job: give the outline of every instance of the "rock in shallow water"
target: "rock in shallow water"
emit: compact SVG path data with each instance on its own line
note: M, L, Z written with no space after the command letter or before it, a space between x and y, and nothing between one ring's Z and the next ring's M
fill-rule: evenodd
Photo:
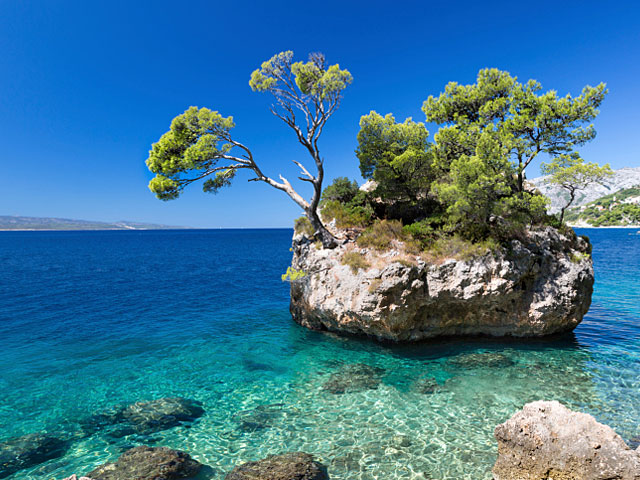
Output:
M375 367L365 364L357 363L359 364L348 364L341 367L337 372L333 373L323 387L324 390L334 394L338 394L359 392L372 389L377 389L380 383L385 370L379 367Z
M0 478L4 478L20 470L34 466L44 462L64 455L68 447L68 442L59 438L45 434L35 433L9 439L0 443Z
M491 352L484 352L482 353L471 353L458 355L453 357L448 360L450 364L456 367L465 369L482 368L499 368L512 366L514 363L508 356L501 353Z
M329 480L326 468L321 463L314 461L313 456L309 454L301 452L293 452L279 455L270 456L262 460L254 462L249 462L236 467L232 471L226 475L225 480Z
M506 422L496 427L494 434L498 442L498 457L493 469L494 480L640 480L640 452L630 449L621 438L609 427L601 424L588 414L572 412L557 401L548 402L538 401L526 405Z
M151 433L171 428L185 422L189 422L198 418L204 414L204 410L200 402L188 399L177 397L169 397L147 402L138 402L131 405L122 411L122 418L127 422L134 426L138 433Z
M118 406L92 416L82 422L82 428L85 435L91 435L102 430L111 437L118 438L134 434L149 434L168 429L185 423L194 421L205 413L201 403L190 399L178 397L167 397L147 402L137 402L126 407Z
M187 453L165 447L157 447L139 446L127 451L120 456L116 462L103 464L86 475L93 480L174 480L190 478L198 474L202 466L199 462L191 458Z
M594 277L588 242L581 238L563 235L554 228L547 228L530 232L521 240L513 240L509 246L495 253L464 261L451 259L429 263L418 258L415 265L401 264L396 256L374 256L373 250L359 249L376 268L362 269L355 273L341 261L344 253L354 245L342 245L334 249L316 249L313 243L301 234L294 237L292 268L306 272L305 276L291 283L291 312L294 320L307 328L372 336L380 340L413 341L444 335L478 335L535 337L573 330L578 325L590 306Z

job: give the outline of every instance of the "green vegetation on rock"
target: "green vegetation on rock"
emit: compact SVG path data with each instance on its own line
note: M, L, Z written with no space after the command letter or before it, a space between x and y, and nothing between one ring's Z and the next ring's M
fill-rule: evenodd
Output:
M533 80L521 83L507 72L492 68L479 71L476 83L467 86L451 82L439 96L431 96L422 104L426 120L440 125L431 143L425 124L408 119L398 123L391 113L383 116L373 111L361 118L356 152L362 176L370 182L366 191L357 189L356 183L341 176L325 189L320 206L323 219L335 222L335 227L359 229L358 246L384 251L400 241L408 253L430 252L430 256L452 255L461 258L483 254L523 234L528 228L549 225L561 227L564 219L546 215L548 200L525 182L527 168L541 153L551 158L547 168L560 184L574 191L607 175L611 169L584 162L576 149L594 138L595 130L591 124L606 93L605 84L584 88L581 95L560 97L555 91L542 92L541 84Z

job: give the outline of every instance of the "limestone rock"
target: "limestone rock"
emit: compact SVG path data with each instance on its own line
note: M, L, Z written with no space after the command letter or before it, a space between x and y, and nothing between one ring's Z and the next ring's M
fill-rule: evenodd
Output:
M494 434L498 442L498 457L493 469L494 480L640 480L640 452L630 449L623 440L609 427L601 424L588 414L573 412L558 402L537 401L526 405L506 422L496 427Z
M225 480L329 480L326 468L318 462L314 461L313 456L309 454L301 452L293 452L279 455L270 456L265 459L254 462L249 462L234 468L231 472L226 475Z
M175 450L165 447L154 448L146 446L140 446L131 449L122 454L116 462L103 464L87 474L90 479L97 480L173 480L190 478L197 475L202 465L184 452Z
M417 258L414 266L402 261L395 251L380 255L366 249L358 249L373 266L354 273L350 267L341 263L343 254L354 247L353 243L343 244L334 249L319 249L302 234L293 238L293 268L304 271L306 275L291 284L291 312L295 322L312 329L372 336L380 340L411 341L446 335L478 335L532 337L570 331L579 324L590 305L594 279L589 243L582 238L562 235L557 229L547 228L529 232L524 240L512 240L508 248L464 261L451 259L429 263Z
M9 439L0 443L0 478L4 478L20 470L31 467L52 459L62 456L67 451L68 443L64 440L47 434L35 433Z

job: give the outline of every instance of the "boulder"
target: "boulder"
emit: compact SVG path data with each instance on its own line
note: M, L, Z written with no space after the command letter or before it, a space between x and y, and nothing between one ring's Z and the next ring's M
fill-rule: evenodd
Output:
M194 400L178 397L168 397L146 402L138 402L128 406L122 411L121 416L124 421L132 425L138 433L152 433L174 427L184 422L190 422L198 418L204 414L204 410L201 403Z
M344 365L336 372L333 373L323 387L324 390L334 394L338 394L360 392L366 390L377 389L380 383L385 370L381 368L372 366L365 364L358 363Z
M191 478L198 474L202 466L199 462L191 458L187 453L165 447L156 447L140 446L131 449L122 454L116 462L103 464L87 474L90 479L97 480L174 480Z
M0 443L0 478L4 478L20 470L34 466L44 462L64 455L68 447L68 442L57 437L46 434L38 433L35 433L9 439Z
M371 336L380 340L413 341L448 335L478 335L535 337L573 330L580 322L590 306L594 279L589 243L585 239L571 235L564 235L554 228L547 228L528 232L524 238L512 240L508 246L494 252L464 260L449 258L436 261L415 257L410 261L397 249L382 253L363 248L348 242L333 249L318 249L314 243L302 234L294 235L292 267L306 274L291 282L291 313L296 322L310 329ZM342 264L342 256L349 251L356 251L363 255L370 267L354 271L347 265Z
M498 457L493 469L494 480L640 480L640 452L632 450L610 427L600 424L590 415L571 411L557 401L537 401L526 405L506 422L496 427L494 434L498 442Z
M326 468L320 463L315 461L312 455L301 452L293 452L279 455L270 456L265 459L259 461L246 463L236 467L229 473L225 476L225 480L329 480Z

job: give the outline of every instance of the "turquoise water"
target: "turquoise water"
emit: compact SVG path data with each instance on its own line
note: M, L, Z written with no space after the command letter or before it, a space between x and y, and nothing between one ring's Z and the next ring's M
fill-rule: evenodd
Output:
M303 450L312 453L328 466L332 479L487 479L497 451L492 431L525 403L537 399L557 399L614 427L629 443L640 434L640 237L632 230L585 230L594 244L596 283L592 309L575 333L551 340L513 341L483 339L443 340L408 346L382 345L363 340L307 331L292 322L288 312L288 286L279 280L290 260L290 230L123 232L0 232L0 440L33 432L47 432L73 440L66 455L10 475L8 479L60 479L73 473L85 473L101 463L116 459L124 449L139 444L164 445L184 450L213 469L213 478L220 478L236 464L284 451ZM101 429L87 436L78 432L88 417L115 405L178 395L201 401L206 412L198 421L148 435L131 434L118 439ZM338 394L324 386L352 364L366 364L379 369L365 388Z

